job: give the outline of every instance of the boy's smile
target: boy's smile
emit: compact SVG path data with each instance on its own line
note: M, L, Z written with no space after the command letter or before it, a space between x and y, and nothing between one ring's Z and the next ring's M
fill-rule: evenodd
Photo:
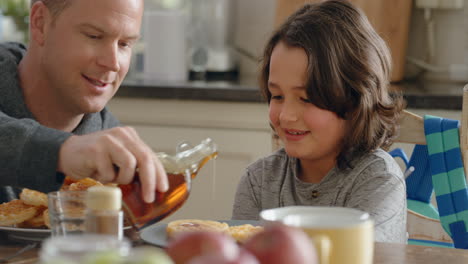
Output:
M299 141L301 140L311 132L307 131L292 129L284 129L284 133L287 140L292 141Z

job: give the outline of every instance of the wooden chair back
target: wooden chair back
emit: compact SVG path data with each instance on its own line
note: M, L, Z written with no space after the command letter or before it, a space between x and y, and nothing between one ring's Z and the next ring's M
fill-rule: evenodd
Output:
M395 142L405 143L425 145L426 143L425 135L424 130L424 119L420 116L411 112L404 110L401 118L399 123L400 125L399 135L396 139ZM460 146L465 172L465 176L468 182L468 123L468 83L463 89L463 98L462 111L460 131Z

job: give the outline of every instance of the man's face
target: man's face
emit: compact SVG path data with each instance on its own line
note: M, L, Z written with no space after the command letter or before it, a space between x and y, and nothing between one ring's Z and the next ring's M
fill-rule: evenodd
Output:
M143 9L143 0L79 0L73 2L58 15L53 24L49 18L44 30L44 42L42 48L41 71L44 75L46 88L49 93L59 103L59 109L75 114L97 112L101 110L117 91L128 70L130 62L132 45L138 40Z

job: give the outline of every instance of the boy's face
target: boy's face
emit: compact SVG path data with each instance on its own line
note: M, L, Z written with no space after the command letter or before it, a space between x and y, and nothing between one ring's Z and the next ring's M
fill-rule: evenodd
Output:
M40 47L41 53L41 72L45 81L45 85L49 96L56 97L64 111L75 113L87 113L100 111L117 91L129 68L132 45L138 40L143 9L143 0L80 0L73 1L53 20L50 13L46 12L43 36L43 42Z
M280 41L273 50L270 61L270 68L268 84L268 88L271 94L271 99L269 109L269 113L270 121L284 145L286 152L291 156L299 158L303 162L319 162L317 164L322 164L326 167L333 166L336 162L336 158L340 150L341 142L344 136L345 126L346 121L340 118L333 112L319 108L309 101L306 92L308 60L307 55L303 49L295 47L289 47Z

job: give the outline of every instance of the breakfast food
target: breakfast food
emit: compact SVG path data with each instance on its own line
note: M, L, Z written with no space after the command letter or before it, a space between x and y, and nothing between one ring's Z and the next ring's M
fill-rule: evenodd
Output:
M174 238L183 233L199 231L208 231L212 232L223 233L229 235L233 238L240 244L242 244L258 232L263 231L263 227L259 226L254 226L250 224L238 225L234 226L230 226L226 223L224 223L217 221L207 220L187 219L182 220L178 220L170 222L167 226L166 229L167 236L169 240Z
M229 234L235 239L237 243L242 244L244 243L250 238L254 235L264 230L265 229L261 226L254 226L250 224L243 224L245 225L231 226L229 228Z
M37 214L33 217L29 219L28 219L21 223L17 225L18 227L31 228L40 228L45 226L45 221L43 213L44 212L46 208L44 207L40 208L38 208L38 210Z
M50 224L48 212L48 203L47 194L34 190L23 188L22 192L19 194L20 199L16 199L6 203L0 204L0 226L12 226L24 228L41 228L50 227ZM68 177L67 176L60 190L81 191L87 190L89 188L96 185L103 185L103 184L93 179L89 178L78 180L74 180Z
M102 183L91 178L85 178L77 181L71 179L67 177L64 182L60 190L79 191L83 191L93 186L100 186L104 185Z
M19 224L29 219L35 217L38 212L38 208L35 206L25 204L23 200L16 199L6 203L0 204L0 225L5 226L9 226Z
M20 200L21 200L26 204L36 206L40 206L47 207L48 205L47 195L44 193L37 191L24 188L20 194Z
M46 209L43 211L43 215L44 223L48 228L52 227L50 225L50 219L48 209Z
M229 228L228 224L215 221L207 220L187 219L182 220L178 220L170 222L167 226L166 231L168 238L172 239L183 233L201 231L205 231L221 233L229 234Z

